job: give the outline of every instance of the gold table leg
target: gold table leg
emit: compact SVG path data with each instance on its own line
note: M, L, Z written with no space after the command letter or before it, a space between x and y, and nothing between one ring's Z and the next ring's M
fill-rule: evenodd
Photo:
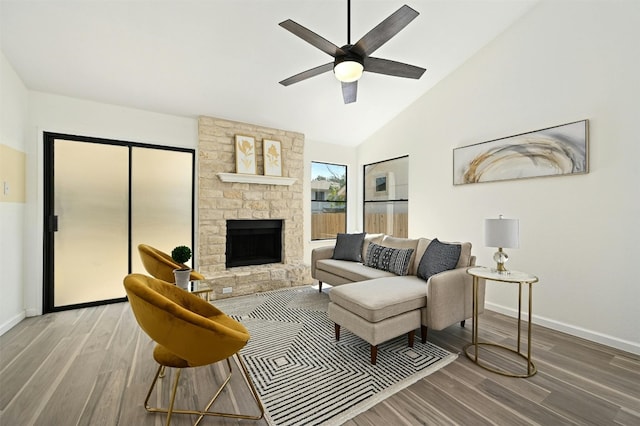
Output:
M520 353L521 351L520 343L521 337L521 320L522 288L522 283L518 283L518 320L517 325L518 323L517 338L517 352Z
M472 343L475 347L475 363L478 359L478 306L478 277L473 276L473 298L472 302L473 304L472 313L473 317L472 326Z
M527 348L527 372L528 376L535 374L535 368L531 360L531 333L532 311L532 283L529 283L529 292L528 299L529 297L528 304L529 304L528 309L528 327ZM532 373L532 366L534 370Z
M527 343L527 356L521 353L521 313L522 297L521 292L522 286L522 282L519 283L518 294L518 313L517 350L506 346L493 343L483 342L479 342L478 335L478 277L473 275L473 297L472 301L473 307L472 342L463 348L466 356L477 365L489 371L509 377L524 378L530 377L536 374L537 369L531 359L531 330L532 308L532 283L529 283L529 298L528 303L529 307L528 320ZM480 362L478 355L478 350L479 346L491 346L511 352L526 360L527 364L527 374L516 374L506 371L493 368ZM470 347L474 347L474 354L470 355L468 351Z

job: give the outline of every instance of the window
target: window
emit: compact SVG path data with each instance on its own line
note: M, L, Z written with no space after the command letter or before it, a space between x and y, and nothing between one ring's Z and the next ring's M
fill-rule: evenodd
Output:
M347 166L327 163L311 162L311 221L312 227L311 236L312 240L332 239L337 237L337 233L346 233L347 183Z
M398 158L370 164L364 166L364 231L368 233L383 233L399 237L408 237L408 156Z

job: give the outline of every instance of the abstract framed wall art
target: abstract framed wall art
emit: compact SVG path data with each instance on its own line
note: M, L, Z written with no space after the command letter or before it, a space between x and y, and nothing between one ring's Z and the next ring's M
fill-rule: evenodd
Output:
M236 173L243 174L256 174L256 164L255 141L253 137L240 135L235 135L235 142L236 166Z
M263 142L264 174L266 176L282 176L282 165L281 144L279 141L264 139Z
M548 176L580 174L588 173L588 119L570 123L454 149L453 154L453 184L457 185Z

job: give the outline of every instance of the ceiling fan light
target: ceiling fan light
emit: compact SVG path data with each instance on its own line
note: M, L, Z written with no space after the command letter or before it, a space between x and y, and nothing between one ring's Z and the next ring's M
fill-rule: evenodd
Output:
M334 72L335 76L339 81L347 83L353 82L358 80L362 76L364 69L363 64L354 60L345 60L338 63L334 66Z

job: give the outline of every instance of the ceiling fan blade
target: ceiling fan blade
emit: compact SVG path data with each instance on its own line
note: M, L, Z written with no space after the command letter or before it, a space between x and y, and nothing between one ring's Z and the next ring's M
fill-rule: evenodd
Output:
M302 72L279 82L281 85L287 86L307 79L331 70L333 69L334 64L331 62Z
M418 79L421 77L426 70L423 68L408 64L385 59L370 57L364 59L364 71L399 77Z
M290 19L287 19L279 24L279 25L310 44L331 56L334 57L339 54L343 55L347 54L339 47L303 26Z
M351 48L351 51L363 57L368 56L384 44L399 32L420 14L407 5L404 5L366 34Z
M356 101L357 95L357 81L348 83L342 82L342 90L344 102L346 104L352 103Z

